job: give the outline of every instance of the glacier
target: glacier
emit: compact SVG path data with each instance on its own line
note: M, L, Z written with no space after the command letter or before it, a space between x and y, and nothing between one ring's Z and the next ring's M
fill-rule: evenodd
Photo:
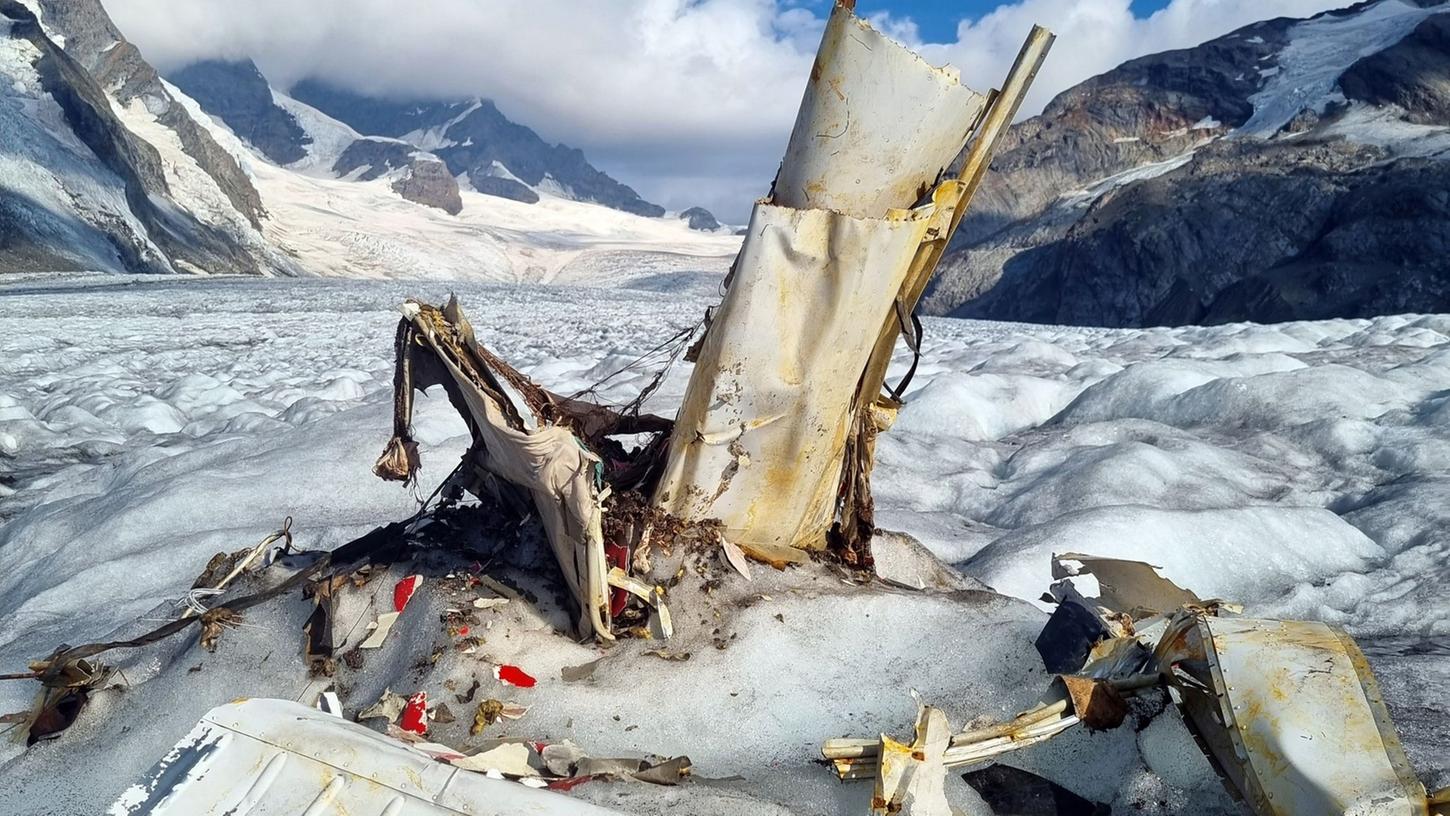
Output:
M513 692L532 709L511 734L572 739L595 751L689 753L700 780L681 789L590 783L570 794L637 813L830 813L863 810L870 785L842 785L812 761L821 738L906 730L914 717L913 688L961 722L1019 711L1047 684L1032 643L1043 622L1050 553L1074 551L1147 560L1195 591L1243 602L1249 614L1317 619L1345 626L1368 652L1416 768L1431 786L1450 784L1450 703L1442 692L1450 670L1450 387L1450 315L1406 315L1373 319L1130 330L927 319L922 360L896 427L880 438L875 482L878 525L912 534L955 575L955 591L934 594L847 583L821 569L757 570L737 603L720 609L719 640L677 643L692 659L670 663L644 654L648 641L616 647L587 683L563 683L559 670L607 655L559 633L545 581L524 548L495 553L495 570L538 594L537 608L515 604L491 623L484 652L540 677L538 688ZM485 343L532 377L562 394L587 388L700 318L714 299L704 283L663 288L664 271L646 281L605 287L381 280L17 276L0 288L0 671L19 670L57 645L144 631L166 616L211 554L252 545L291 515L300 547L324 550L417 510L415 496L369 472L389 428L395 307L405 296L460 297ZM116 656L126 688L96 694L83 717L57 741L0 748L0 813L97 812L213 706L243 695L311 700L327 683L308 678L297 653L309 603L290 598L256 610L209 655L188 638ZM1012 761L1115 809L1157 814L1238 812L1178 719L1161 716L1141 730L1070 733ZM443 691L476 676L481 658L450 650L428 668L449 598L441 585L424 585L422 613L400 621L390 648L373 654L342 695L349 711L371 704L384 689ZM467 430L442 394L429 392L416 409L425 496L467 446ZM339 619L367 621L392 581L375 581L339 607ZM680 364L644 408L670 416L681 398L690 366ZM654 374L646 368L609 379L597 397L622 404ZM26 708L32 687L0 683L0 714ZM948 795L969 814L988 811L956 776ZM614 265L648 264L652 255L620 251ZM57 767L86 769L58 788ZM903 349L889 381L909 362Z

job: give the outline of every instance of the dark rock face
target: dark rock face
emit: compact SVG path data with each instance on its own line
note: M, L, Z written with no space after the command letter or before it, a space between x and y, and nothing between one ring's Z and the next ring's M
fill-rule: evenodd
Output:
M961 227L959 242L977 241L1012 222L1038 213L1064 192L1133 167L1178 155L1207 137L1244 123L1254 111L1248 100L1262 80L1256 70L1273 64L1262 60L1273 57L1283 45L1290 20L1279 19L1260 23L1192 49L1166 52L1133 60L1064 92L1047 105L1043 113L1013 126L1000 144L989 173ZM1193 128L1206 120L1217 122L1217 126Z
M1407 120L1421 124L1450 124L1450 16L1436 15L1426 19L1409 35L1395 45L1359 60L1340 77L1340 87L1348 98L1379 105L1396 104L1407 111Z
M1342 142L1288 143L1234 140L1205 147L1186 167L1103 196L1059 239L1017 254L1005 263L1001 283L955 312L966 317L997 317L1005 313L1030 322L1127 326L1356 317L1406 311L1441 311L1450 306L1450 165L1427 160L1401 160L1382 165L1383 151Z
M518 181L506 177L494 176L470 176L470 182L476 191L485 194L509 199L529 204L537 203L541 198L532 188Z
M38 0L49 24L66 33L65 51L87 71L122 104L144 97L152 110L162 110L158 118L162 124L176 132L184 150L217 184L236 210L245 216L254 228L260 229L265 213L258 193L235 159L217 143L205 129L188 115L161 82L155 70L142 57L139 51L120 34L98 0Z
M48 246L50 256L65 257L67 245L52 243L65 232L79 237L82 232L100 231L111 244L123 269L140 272L170 272L184 266L203 271L260 273L259 262L234 237L197 219L181 207L161 205L171 197L159 155L150 144L134 136L117 118L103 89L77 60L55 45L46 35L30 10L14 0L0 0L0 12L12 20L8 36L28 40L40 53L33 65L43 89L59 104L72 135L89 149L106 169L121 181L129 211L142 225L161 257L118 214L94 213L90 224L65 223L65 218L42 207L27 205L23 192L6 190L3 220L23 235L13 236L5 243L29 258Z
M429 160L419 160L410 164L406 174L393 183L391 188L406 200L438 208L454 216L462 211L462 200L456 179L449 173L445 163L430 158Z
M306 158L305 146L312 142L290 113L275 104L268 82L251 60L231 61L205 60L170 73L168 77L177 87L194 99L209 113L221 119L238 135L274 162L284 165Z
M506 197L524 200L517 186L539 187L548 177L578 200L590 201L644 216L659 217L665 209L642 199L634 190L590 165L581 151L560 144L548 145L532 130L508 120L491 102L463 103L392 101L363 96L309 79L291 88L291 95L366 134L402 138L414 132L440 128L448 144L434 150L454 175L466 174L476 190L483 192L503 191ZM507 185L498 180L493 163L504 165L523 185Z
M1252 96L1266 84L1296 21L1271 19L1194 48L1136 59L1059 95L1044 112L1013 127L922 306L929 314L1084 325L1129 326L1310 319L1446 309L1450 285L1450 210L1450 163L1401 156L1388 150L1327 135L1352 105L1395 103L1419 124L1450 125L1450 14L1431 16L1400 43L1360 58L1339 80L1346 102L1306 100L1307 107L1274 137L1260 140L1230 132L1253 115ZM1363 12L1371 3L1332 14L1342 18ZM1162 161L1152 172L1111 178Z
M399 175L390 187L406 200L440 209L456 216L462 209L461 195L456 180L438 158L406 143L387 139L367 138L356 140L343 151L331 169L340 176L347 175L361 168L367 168L356 177L362 181L369 181L396 171Z
M721 225L711 212L701 207L692 207L680 213L679 218L686 221L689 228L702 231L714 231L720 229Z
M1348 194L1340 196L1321 224L1321 230L1296 257L1230 285L1216 295L1205 311L1201 322L1214 323L1245 319L1261 322L1338 317L1362 317L1407 312L1450 312L1450 166L1443 161L1405 159L1386 166L1370 168L1350 177Z
M384 175L390 171L408 167L417 149L407 143L384 139L359 139L347 147L333 165L333 171L340 176L351 174L360 168L366 169L356 177L361 181L371 181Z

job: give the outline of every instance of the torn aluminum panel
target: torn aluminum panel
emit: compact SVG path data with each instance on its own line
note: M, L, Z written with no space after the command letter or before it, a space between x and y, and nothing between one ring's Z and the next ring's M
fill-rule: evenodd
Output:
M999 140L1015 117L1056 36L1040 26L1032 27L999 91L993 92L960 162L960 171L940 185L932 196L939 206L953 208L954 213L946 228L921 245L891 311L882 324L875 345L865 365L851 409L855 421L843 463L837 527L833 532L833 547L846 564L870 568L872 560L870 545L875 530L874 509L870 486L876 436L887 429L915 369L915 361L889 394L885 392L887 371L899 340L904 336L913 351L919 351L921 336L914 313L964 214L987 171Z
M947 718L939 709L924 705L919 707L914 739L911 744L900 743L883 734L878 749L879 763L870 811L879 816L887 814L902 814L906 816L951 816L952 812L945 795L945 775L944 754L950 743L950 733Z
M418 336L441 362L467 412L475 439L474 463L482 473L522 488L533 502L562 572L580 607L579 630L612 641L602 526L602 505L607 493L601 482L602 463L567 426L548 422L513 388L505 388L505 372L493 371L478 347L471 327L454 301L442 310L409 300L403 307L404 318L416 329ZM406 358L399 360L399 370L409 370Z
M1215 763L1259 816L1302 816L1306 814L1353 814L1357 816L1427 816L1427 792L1412 771L1365 658L1353 640L1340 629L1318 622L1223 618L1185 611L1180 618L1188 625L1169 627L1161 652L1166 664L1175 665L1184 709Z
M1429 796L1411 769L1366 660L1351 637L1326 623L1222 617L1233 605L1211 602L1183 606L1167 617L1127 621L1132 633L1093 642L1084 665L1073 675L1062 675L1067 699L1049 700L1009 722L952 736L941 760L944 767L970 766L1049 738L1081 722L1091 728L1120 726L1126 713L1122 697L1168 681L1211 761L1257 816L1304 816L1323 813L1350 816L1437 816L1450 791ZM1146 563L1074 555L1062 557L1092 568L1092 573L1108 580L1103 595L1128 608L1146 610L1192 594L1161 577ZM823 744L822 753L842 780L869 778L881 768L882 747L870 740L832 738ZM1121 612L1097 606L1080 595L1069 578L1052 587L1062 603L1101 610L1109 626L1127 617Z
M707 334L679 414L655 500L668 513L691 520L717 518L724 522L724 536L755 558L777 564L801 559L800 549L822 549L834 517L841 462L851 421L849 410L861 369L916 250L930 228L940 228L949 213L931 204L912 210L897 210L885 219L862 219L824 210L801 210L758 203L729 288Z
M1178 586L1157 572L1158 567L1139 561L1100 557L1075 553L1052 556L1052 575L1054 580L1089 575L1096 579L1098 586L1097 604L1108 610L1129 614L1134 621L1158 614L1167 614L1184 606L1201 606L1204 602L1192 592Z
M483 776L449 765L366 728L289 700L252 699L217 707L206 714L196 727L153 767L146 778L124 791L107 812L112 816L221 816L225 813L252 816L303 816L307 814L386 814L390 816L511 816L518 813L599 816L618 813L557 794Z
M666 467L653 498L659 508L690 521L718 518L727 536L749 555L777 566L804 559L803 550L823 549L839 515L843 531L837 540L848 564L869 567L870 555L863 549L874 528L869 491L874 435L889 425L890 407L875 404L896 337L894 327L911 309L940 257L1000 134L1050 45L1051 34L1035 29L1003 92L991 103L961 84L954 71L933 68L907 49L871 29L842 2L832 11L771 199L758 203L719 310L712 316L670 442ZM976 134L962 179L949 178L948 169L984 120L1001 125Z
M894 209L906 208L922 200L961 150L985 106L986 97L961 83L956 68L930 66L911 50L883 35L842 5L836 5L827 24L774 188L773 203L791 208L832 210L856 217L881 218Z

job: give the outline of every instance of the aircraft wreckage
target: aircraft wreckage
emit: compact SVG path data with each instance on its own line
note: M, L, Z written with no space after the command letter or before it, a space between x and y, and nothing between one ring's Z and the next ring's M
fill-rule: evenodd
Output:
M671 638L674 626L656 553L693 548L748 574L750 559L780 568L822 557L870 579L875 528L870 484L876 437L891 427L910 376L888 388L887 367L899 342L919 348L916 306L1054 38L1034 27L1000 89L982 94L873 29L843 1L831 13L772 192L756 204L721 303L706 316L701 336L677 336L670 354L696 363L674 420L641 412L659 378L622 409L552 393L491 352L457 303L406 302L396 336L394 429L374 472L410 484L422 465L411 431L414 392L439 385L467 423L473 445L434 495L442 506L471 497L540 524L573 601L575 633L607 644L623 637ZM1137 563L1063 556L1052 592L1057 606L1037 645L1056 680L1040 705L1009 722L952 733L942 711L922 704L913 741L878 738L826 740L820 753L843 780L874 779L873 813L950 814L942 783L947 769L980 766L1077 726L1112 729L1124 721L1131 698L1171 694L1227 782L1255 814L1390 816L1444 813L1445 791L1431 797L1410 771L1364 658L1349 636L1324 624L1235 618L1230 604L1200 600ZM444 707L388 692L359 718L385 718L387 736L343 719L336 695L322 694L317 709L281 700L249 700L216 708L111 809L116 814L388 812L500 814L560 807L546 791L601 777L675 785L691 771L687 757L593 758L571 743L505 741L470 754L428 741L428 724ZM236 577L265 569L291 548L291 528L207 566L178 618L138 639L60 648L19 675L43 686L24 728L31 742L61 733L113 672L96 658L109 650L143 646L197 626L210 650L245 609L297 590L316 606L303 631L309 671L326 676L339 658L333 624L337 598L406 551L429 506L416 517L379 528L248 596L227 591ZM358 649L380 648L422 579L412 575L393 588L394 610L376 616ZM522 712L497 699L477 701L473 733ZM528 673L508 665L493 667L501 685L532 686ZM482 576L498 597L475 600L481 607L521 602L518 595ZM1071 579L1092 573L1101 597L1085 598ZM467 610L451 610L459 634L467 637ZM575 813L607 812L583 803L567 803Z

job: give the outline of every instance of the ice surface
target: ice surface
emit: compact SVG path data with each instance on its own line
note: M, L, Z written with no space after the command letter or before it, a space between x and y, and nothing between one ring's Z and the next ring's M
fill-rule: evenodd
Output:
M1433 158L1450 158L1450 128L1438 125L1423 125L1403 120L1404 111L1394 105L1376 106L1355 102L1341 115L1320 131L1325 137L1344 137L1351 141L1388 148L1397 156Z
M1383 0L1353 14L1329 13L1295 25L1290 31L1290 41L1279 56L1277 66L1259 72L1268 79L1262 90L1250 97L1255 113L1238 130L1239 134L1263 137L1272 136L1303 109L1312 109L1322 113L1343 72L1359 59L1378 52L1400 41L1428 16L1446 11L1444 7L1423 8L1403 0Z
M426 690L465 720L472 709L452 700L477 675L487 693L533 706L508 734L574 740L595 753L689 753L705 780L681 790L590 783L574 794L637 813L861 813L870 784L842 785L811 761L821 738L908 732L917 688L959 727L976 718L1010 716L1047 686L1032 641L1046 616L1033 603L1048 586L1048 555L1071 550L1146 559L1198 594L1244 601L1254 613L1322 619L1348 626L1386 671L1388 700L1422 773L1450 774L1441 741L1450 715L1443 684L1450 619L1443 591L1450 569L1450 316L1400 316L1271 326L1112 330L928 320L920 369L896 428L880 437L875 485L880 524L913 533L943 560L1013 598L972 590L938 594L848 586L823 569L757 570L753 583L729 582L713 600L672 589L684 663L641 654L652 642L626 642L583 683L563 683L559 671L605 654L556 631L561 615L544 574L501 553L492 570L538 599L484 612L495 622L476 656L450 649L437 614L471 602L439 589L448 568L425 558L344 597L338 619L357 630L387 604L393 578L418 570L431 577L361 672L339 674L339 693L349 713L371 704L383 690ZM415 509L410 492L372 477L369 467L389 434L394 306L408 294L439 300L456 290L484 342L556 391L582 390L697 320L714 298L704 289L668 286L668 260L654 271L662 291L394 281L30 278L0 291L0 672L17 670L57 644L143 631L165 616L212 553L252 545L292 514L300 546L328 548ZM308 678L299 655L307 602L293 596L253 612L209 655L188 638L118 657L130 688L102 693L62 738L27 750L0 746L0 813L96 812L216 704L248 694L311 700L325 685ZM1141 732L1069 733L1012 761L1126 813L1236 813L1205 761L1170 713ZM467 431L442 396L421 397L415 422L425 464L419 489L427 493L463 451ZM541 681L528 691L493 685L488 661L518 664ZM689 366L679 367L647 408L669 415L680 400ZM654 372L638 369L609 381L601 398L626 401ZM0 683L0 714L25 708L33 688ZM951 800L970 812L976 797L953 776ZM439 741L469 745L465 721L440 731ZM57 767L88 768L57 792Z
M289 165L290 169L308 174L330 178L334 176L332 169L337 160L350 145L363 136L349 126L289 96L273 90L272 95L274 103L289 113L312 142L304 146L305 156Z

